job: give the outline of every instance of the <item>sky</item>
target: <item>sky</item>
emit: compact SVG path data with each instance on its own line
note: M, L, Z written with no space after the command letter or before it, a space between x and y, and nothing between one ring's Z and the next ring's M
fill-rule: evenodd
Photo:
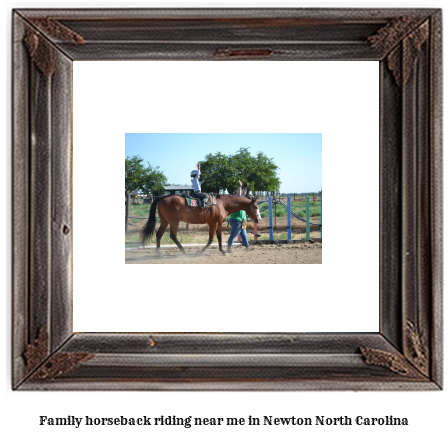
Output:
M278 175L281 181L280 193L290 193L319 192L322 187L322 137L321 133L273 134L193 134L125 133L125 157L132 157L138 155L143 158L145 165L148 161L153 167L159 166L159 170L167 177L170 184L190 184L190 172L195 169L198 162L205 161L205 155L219 152L225 155L233 155L241 148L248 148L253 157L259 152L264 152L279 168Z

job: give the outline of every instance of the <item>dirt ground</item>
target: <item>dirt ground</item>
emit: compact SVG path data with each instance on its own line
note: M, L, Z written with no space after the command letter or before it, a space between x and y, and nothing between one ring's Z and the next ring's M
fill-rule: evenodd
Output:
M276 244L255 245L250 247L251 251L247 252L246 249L239 245L235 245L232 249L232 253L224 256L220 253L217 246L209 248L204 254L198 254L200 247L185 247L186 255L181 254L177 248L173 249L166 249L162 248L162 257L159 257L154 249L125 250L125 263L128 264L322 264L322 243L295 243L274 245Z

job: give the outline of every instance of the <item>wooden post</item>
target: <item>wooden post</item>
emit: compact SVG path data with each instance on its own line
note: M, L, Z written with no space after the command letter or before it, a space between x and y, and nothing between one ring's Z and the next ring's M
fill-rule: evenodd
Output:
M292 240L291 221L291 196L288 196L287 199L287 222L288 236L288 240L290 241Z
M306 199L306 240L309 240L310 238L310 208L309 201L309 197L307 194Z
M321 210L320 221L321 225L320 230L321 240L322 238L322 193L321 195Z
M129 212L130 195L129 191L127 194L126 192L126 208L125 225L125 233L129 232L128 231Z
M277 199L275 199L274 210L274 230L276 227L276 211Z
M271 241L274 240L273 231L272 209L272 196L269 196L269 227L270 239Z

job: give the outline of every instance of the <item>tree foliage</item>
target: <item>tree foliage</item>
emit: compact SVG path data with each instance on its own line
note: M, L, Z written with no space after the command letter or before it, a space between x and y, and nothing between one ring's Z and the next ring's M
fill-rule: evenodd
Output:
M165 191L163 187L167 182L167 179L163 173L164 172L159 171L159 167L153 168L148 161L147 166L143 165L143 160L139 155L131 157L125 157L125 191L130 192L134 190L138 190L147 195L151 194L157 196L163 195Z
M244 184L249 183L250 190L254 192L263 191L274 191L279 190L281 181L278 176L279 167L274 163L273 158L269 158L263 153L259 151L255 157L251 155L248 148L242 148L233 155L224 155L220 153L206 155L205 161L201 161L201 176L202 186L201 188L203 192L225 192L226 190L230 193L236 192L238 187L238 179Z

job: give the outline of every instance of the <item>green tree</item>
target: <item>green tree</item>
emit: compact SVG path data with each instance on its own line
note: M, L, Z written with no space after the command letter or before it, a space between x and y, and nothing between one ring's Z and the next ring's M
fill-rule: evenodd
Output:
M258 191L279 191L281 182L278 176L278 171L280 170L273 160L273 158L268 158L266 154L259 151L257 155L252 161L252 166L248 169L249 171L247 178L250 185L251 190Z
M251 192L267 191L274 191L279 190L281 182L277 174L279 169L275 164L272 158L269 158L263 153L259 151L255 157L251 155L248 148L242 148L233 155L224 155L219 152L216 154L208 154L201 163L201 169L202 191L213 192L223 192L227 190L230 194L236 192L238 185L238 180L242 180L243 186L248 182Z
M149 162L145 166L141 157L137 155L132 157L125 157L125 191L130 192L134 190L138 190L147 195L152 194L156 196L163 195L165 191L163 187L167 182L167 179L163 173L164 172L159 171L159 167L152 167Z
M201 190L204 192L213 192L218 193L225 190L230 187L235 185L231 183L234 179L235 172L232 168L229 161L229 157L218 152L219 153L206 155L205 160L201 162ZM237 184L238 179L237 177L236 182Z
M138 156L131 157L125 157L125 192L129 192L140 189L141 183L142 178L145 172L145 168L143 164L143 159Z

